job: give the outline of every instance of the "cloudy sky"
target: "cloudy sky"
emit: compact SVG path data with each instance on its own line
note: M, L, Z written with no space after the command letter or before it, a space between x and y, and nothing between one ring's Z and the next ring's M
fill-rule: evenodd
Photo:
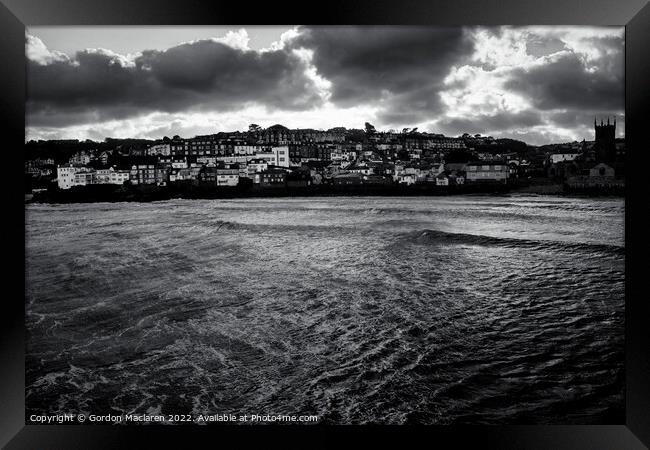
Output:
M244 26L240 27L32 27L26 32L27 74L27 139L36 139L130 137L159 138L176 134L185 137L222 131L246 130L251 122L266 127L279 123L292 128L326 129L337 126L360 129L368 121L383 130L413 127L454 137L466 132L519 139L535 145L593 138L593 117L617 117L617 135L624 136L624 29L620 27L457 27L449 28L402 26L364 27Z

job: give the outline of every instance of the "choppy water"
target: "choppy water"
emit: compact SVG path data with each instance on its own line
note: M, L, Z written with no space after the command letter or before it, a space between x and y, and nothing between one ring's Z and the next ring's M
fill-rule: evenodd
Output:
M624 260L624 202L620 199L580 199L526 196L466 197L179 200L151 203L30 205L26 209L27 413L153 413L316 414L326 423L603 423L623 422Z

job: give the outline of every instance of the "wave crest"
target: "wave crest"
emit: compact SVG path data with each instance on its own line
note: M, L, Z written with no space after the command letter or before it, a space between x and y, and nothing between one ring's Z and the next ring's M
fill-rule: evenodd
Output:
M523 249L569 251L580 251L621 255L625 255L625 247L613 245L543 240L519 239L513 238L445 232L446 231L425 229L420 231L413 232L405 234L405 239L412 242L420 244L459 244L503 247L508 248Z

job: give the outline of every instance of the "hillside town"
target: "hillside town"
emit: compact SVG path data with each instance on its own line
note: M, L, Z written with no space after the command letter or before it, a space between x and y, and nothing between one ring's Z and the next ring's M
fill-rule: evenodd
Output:
M616 122L608 119L594 122L594 140L532 147L521 141L468 134L452 137L405 128L401 131L379 131L368 122L363 129L333 128L328 130L290 129L279 124L266 128L251 123L247 131L225 132L188 138L164 137L159 140L127 139L107 139L103 142L70 140L58 141L30 141L26 142L26 194L47 190L78 190L91 185L141 186L197 185L228 189L237 187L257 191L327 185L343 188L353 186L430 186L434 190L439 187L482 185L526 186L532 184L558 184L572 188L624 188L625 141L615 138Z

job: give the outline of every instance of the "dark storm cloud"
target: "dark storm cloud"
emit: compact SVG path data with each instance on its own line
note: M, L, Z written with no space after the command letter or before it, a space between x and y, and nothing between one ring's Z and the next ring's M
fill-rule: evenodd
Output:
M547 121L552 124L569 128L574 128L583 126L592 127L595 118L599 123L601 119L606 121L608 116L612 122L616 118L618 124L624 123L624 118L621 111L599 111L593 112L577 110L569 110L565 111L553 112L547 115Z
M474 51L474 45L468 32L460 27L414 27L387 26L365 27L317 27L302 27L299 36L292 41L291 45L313 50L313 63L319 74L332 83L331 101L340 106L346 107L371 102L383 101L379 115L381 121L387 123L407 123L422 122L441 110L439 93L442 88L442 81L449 73L451 66L467 58Z
M216 41L207 40L179 45L164 51L145 51L131 62L110 52L88 50L77 52L74 58L60 58L45 64L30 60L28 64L28 125L59 126L125 118L155 111L172 112L192 110L233 110L241 108L248 102L256 102L272 109L299 110L317 106L321 100L312 81L304 74L305 64L290 51L278 50L261 53L236 49Z
M466 132L472 134L478 133L483 134L497 130L505 130L513 128L525 128L539 125L542 121L542 116L538 111L530 110L526 110L518 113L506 112L502 112L492 115L482 115L477 117L467 118L455 118L443 120L432 126L436 131L453 135L459 135Z
M164 51L148 50L131 59L102 50L84 50L71 57L50 52L42 45L36 45L28 65L28 84L27 123L30 128L43 130L138 117L151 112L177 113L188 112L227 112L234 115L252 103L266 107L279 123L283 122L282 111L303 111L322 107L321 86L306 72L305 53L293 51L302 48L312 51L311 63L318 74L330 83L330 100L336 109L359 106L369 109L371 117L359 117L358 127L369 120L379 127L399 128L432 124L430 131L450 134L516 132L550 134L554 128L567 135L567 130L582 131L593 122L593 115L623 114L624 103L623 84L623 38L586 32L579 33L578 49L560 32L518 30L511 36L510 27L478 28L459 27L367 26L303 27L283 40L283 47L264 52L237 49L213 40L197 41L172 47ZM147 133L172 131L153 122L133 125ZM526 53L540 59L534 64L517 54L516 47L523 39ZM516 114L506 112L528 106L527 110ZM496 44L485 36L505 39ZM501 111L490 116L486 111ZM456 101L447 100L457 94Z
M617 54L604 57L598 62L598 70L590 72L577 54L566 52L556 59L546 64L529 69L517 69L511 73L511 79L505 83L505 87L530 98L534 106L542 110L563 109L595 110L614 111L622 110L624 105L624 71L622 46Z

